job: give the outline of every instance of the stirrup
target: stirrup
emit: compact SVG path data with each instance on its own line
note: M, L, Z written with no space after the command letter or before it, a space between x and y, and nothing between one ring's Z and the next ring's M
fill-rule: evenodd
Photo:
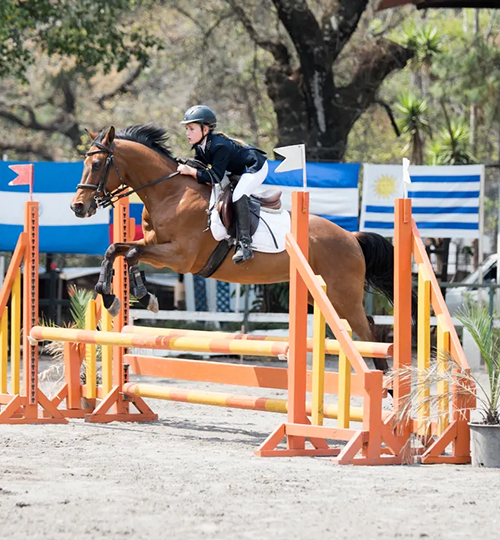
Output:
M252 249L246 244L239 242L236 248L235 253L232 258L233 262L236 264L240 264L249 260L253 259L254 255Z

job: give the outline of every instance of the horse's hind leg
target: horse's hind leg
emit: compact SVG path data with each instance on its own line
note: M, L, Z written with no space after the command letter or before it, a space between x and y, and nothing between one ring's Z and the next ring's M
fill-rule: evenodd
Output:
M140 249L137 245L128 250L125 256L129 269L130 289L131 294L135 296L143 307L155 313L159 312L159 305L157 297L151 293L149 293L146 287L144 274L139 269L137 264L140 256Z

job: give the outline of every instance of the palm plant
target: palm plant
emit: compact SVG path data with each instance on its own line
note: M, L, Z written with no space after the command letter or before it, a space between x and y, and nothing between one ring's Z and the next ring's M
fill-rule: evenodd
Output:
M470 132L466 123L462 121L458 121L450 120L449 125L442 129L438 137L430 151L431 157L431 163L434 165L456 165L477 163L477 160L470 150Z
M483 425L500 425L500 329L494 328L492 318L484 307L473 305L467 305L455 316L475 340L483 358L487 374L487 385L483 382L481 377L465 369L452 357L437 350L437 361L432 363L428 369L423 370L416 367L405 367L390 374L389 380L393 382L397 378L402 382L412 385L411 391L402 401L396 420L404 422L418 415L418 411L427 411L421 427L424 432L428 430L432 421L438 421L442 412L440 405L443 401L452 403L456 411L462 413L471 408L470 404L475 398L480 406L475 406L481 415ZM448 390L432 393L428 390L439 383L449 383L443 386ZM441 369L440 361L448 363L448 370Z
M422 165L424 160L424 147L425 141L424 136L431 133L429 123L426 118L426 114L428 106L426 100L420 98L412 93L408 92L400 96L396 108L400 114L399 127L402 133L409 136L409 141L403 151L405 155L409 152L411 157L410 158L411 163L417 165Z
M89 301L93 298L94 294L91 290L77 288L76 286L70 286L68 289L70 300L70 313L73 320L65 325L71 328L85 329L85 315ZM40 381L49 381L54 382L56 386L61 382L64 377L64 343L56 341L52 341L45 344L44 350L55 362L39 374ZM45 319L42 322L44 326L56 326L55 322ZM96 352L98 359L100 356L100 347L97 347ZM84 380L84 371L82 375Z
M477 397L482 406L481 414L482 413L485 424L500 424L500 329L494 327L493 320L486 308L471 304L466 306L456 316L473 338L479 349L485 365L488 377L488 387L484 387L479 379L472 376L476 385L479 390Z
M415 85L426 94L430 85L430 72L432 63L435 57L442 53L441 40L437 27L428 25L422 26L414 24L404 27L400 40L403 45L414 52L414 55L410 62L410 68L412 71Z

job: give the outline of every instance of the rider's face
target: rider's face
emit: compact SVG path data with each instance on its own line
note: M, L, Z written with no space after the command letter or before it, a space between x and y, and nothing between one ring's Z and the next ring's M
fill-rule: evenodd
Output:
M209 131L207 126L203 126L203 129L200 124L196 123L190 123L185 125L186 135L189 143L192 145L199 143L201 140Z

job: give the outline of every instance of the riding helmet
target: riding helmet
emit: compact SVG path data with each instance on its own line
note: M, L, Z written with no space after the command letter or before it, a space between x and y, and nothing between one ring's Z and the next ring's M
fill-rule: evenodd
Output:
M190 108L185 112L183 120L179 123L184 124L193 123L197 123L208 126L210 129L214 129L217 125L217 121L215 113L208 107L203 105L195 105Z

